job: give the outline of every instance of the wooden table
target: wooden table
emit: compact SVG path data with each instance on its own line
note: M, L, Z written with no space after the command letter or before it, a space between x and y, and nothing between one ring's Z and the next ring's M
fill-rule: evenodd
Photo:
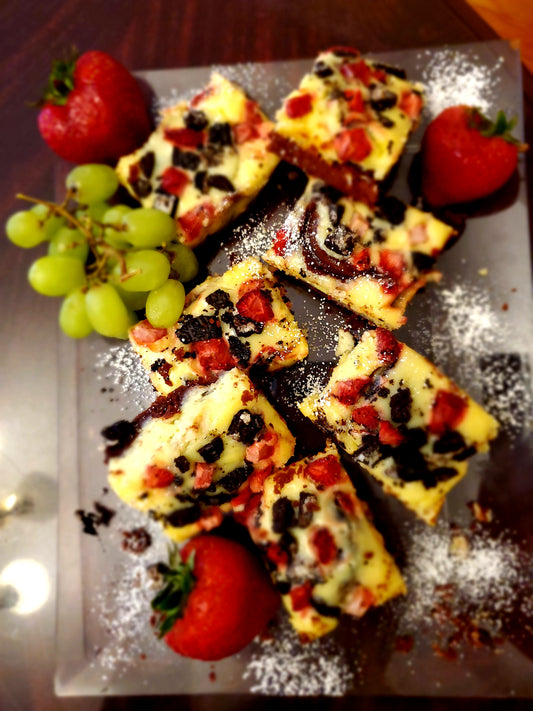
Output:
M332 45L352 45L369 52L462 43L496 38L494 32L461 0L274 0L173 0L60 0L16 2L4 2L0 11L2 160L0 199L2 221L20 205L13 196L19 191L53 199L55 157L38 136L35 112L24 104L39 97L52 61L74 43L80 50L97 49L108 51L132 70L313 57L319 50ZM200 697L189 699L55 699L53 694L54 592L56 533L54 483L57 470L56 434L57 422L56 394L58 385L56 303L33 296L22 277L33 256L4 242L1 246L0 273L4 308L1 359L0 440L1 474L5 484L12 465L15 471L43 475L52 485L47 495L48 510L39 518L0 529L0 547L21 557L32 557L42 563L51 576L51 597L39 612L13 623L8 611L0 610L0 707L2 711L64 709L138 709L182 707L213 710L279 705L289 708L289 701ZM447 701L354 700L290 701L290 706L345 708L356 703L360 709L449 709ZM533 145L533 77L524 71L526 138ZM453 701L455 708L499 708L497 702ZM505 709L531 708L531 703L507 701Z

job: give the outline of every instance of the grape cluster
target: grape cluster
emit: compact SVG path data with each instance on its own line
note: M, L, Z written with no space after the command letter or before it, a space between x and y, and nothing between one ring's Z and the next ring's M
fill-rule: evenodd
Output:
M59 314L59 324L66 335L80 339L95 331L107 337L126 338L129 327L138 320L137 311L145 311L146 317L154 327L168 327L175 323L183 309L185 294L183 283L194 279L199 268L194 251L177 241L174 220L168 215L155 209L108 203L118 190L118 181L114 170L107 165L88 164L77 166L67 175L65 200L59 204L18 196L36 204L32 208L12 214L5 225L8 238L19 247L30 248L48 242L48 252L31 264L28 274L29 283L38 293L48 296L64 297Z

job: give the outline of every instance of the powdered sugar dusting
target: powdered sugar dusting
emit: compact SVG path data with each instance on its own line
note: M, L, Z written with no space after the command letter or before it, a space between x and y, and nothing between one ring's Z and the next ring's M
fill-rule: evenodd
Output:
M95 365L97 372L96 379L108 385L118 386L123 394L127 395L129 403L133 402L137 408L144 409L153 399L153 389L147 373L142 364L140 359L128 342L112 347L101 353L97 354Z
M253 680L250 692L276 696L343 696L353 683L354 667L353 659L348 663L342 650L337 648L332 639L321 639L302 646L294 632L286 621L277 632L276 638L262 642L260 650L252 657L242 678Z
M451 48L439 50L428 49L419 54L417 58L422 68L422 80L425 86L426 98L426 110L432 119L448 106L460 104L465 104L478 107L484 113L490 113L494 106L497 96L500 79L497 74L504 61L501 56L491 67L482 64L476 54Z

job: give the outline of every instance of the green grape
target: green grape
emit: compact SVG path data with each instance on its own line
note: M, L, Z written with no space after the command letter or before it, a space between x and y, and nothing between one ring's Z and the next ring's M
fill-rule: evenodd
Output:
M134 247L143 248L153 248L175 239L176 233L174 220L167 214L159 210L152 208L137 208L132 210L124 216L123 223L126 228L125 237Z
M126 339L129 327L135 323L135 317L122 300L116 289L109 283L101 283L89 288L85 297L85 303L89 320L95 330L103 336Z
M26 248L31 248L36 246L46 240L47 236L42 223L38 215L34 212L30 210L16 212L11 215L7 221L6 226L6 233L11 242L19 247Z
M171 263L172 267L176 272L180 280L186 283L196 277L199 267L198 261L195 254L192 249L182 244L177 243L171 247L170 251L172 252L173 258Z
M78 259L84 264L89 254L89 246L85 236L78 230L67 227L63 227L57 231L50 241L48 252L49 255L53 255L66 256Z
M174 279L169 279L159 287L149 293L146 303L146 315L151 324L157 328L167 328L176 323L183 310L185 299L185 289L181 282Z
M59 229L67 224L66 219L50 210L49 206L42 204L35 204L30 210L30 212L35 213L39 218L42 224L46 239L50 239L55 233Z
M68 294L63 301L59 314L59 323L61 328L65 334L73 338L83 338L89 335L94 329L87 314L87 310L85 300L85 294L81 289L77 289Z
M93 203L84 208L76 211L75 215L77 219L82 220L86 216L98 222L103 222L103 217L109 208L109 204L104 201Z
M127 291L150 291L159 287L167 280L170 272L170 264L165 255L154 250L141 250L129 252L125 257L127 273L128 278L121 280L121 287Z
M39 258L31 265L28 274L30 285L39 293L48 296L63 296L84 284L85 280L85 272L83 264L80 260L66 256L48 255Z
M108 200L116 191L118 187L118 179L114 170L109 166L102 164L86 164L77 166L70 171L66 178L66 188L74 191L75 197L79 203L89 205Z
M133 311L139 311L144 309L149 292L133 292L124 290L119 283L113 283L114 286L127 307Z
M101 221L107 225L114 225L118 227L122 226L124 216L133 209L126 205L119 204L107 209L103 216ZM126 239L123 232L117 229L110 227L106 227L104 231L104 238L110 245L116 249L123 250L130 248L130 244Z

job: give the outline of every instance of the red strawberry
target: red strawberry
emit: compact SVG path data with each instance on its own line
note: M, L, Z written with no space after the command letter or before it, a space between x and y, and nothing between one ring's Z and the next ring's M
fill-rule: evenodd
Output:
M174 651L184 656L207 661L217 660L237 653L249 644L255 636L263 631L270 619L274 616L279 605L279 597L266 572L251 552L239 543L212 535L202 534L188 542L181 551L181 563L176 555L171 556L170 566L160 565L167 585L152 601L152 607L158 614L157 626L160 635Z
M445 431L449 429L453 430L457 427L463 418L466 412L467 404L461 396L449 391L439 389L432 407L429 425L430 432L441 436Z
M147 465L144 475L144 483L147 488L165 488L174 482L174 474L167 469L153 465Z
M371 378L365 377L363 378L355 378L343 381L338 381L335 385L332 393L342 404L349 405L355 404L359 398L362 390L369 384Z
M447 108L429 124L422 142L422 190L426 201L435 207L471 201L489 195L504 185L515 171L519 152L527 148L509 135L515 121L508 122L503 112L499 112L494 124L474 108L461 105Z
M228 343L222 338L215 338L196 342L192 346L196 354L199 365L205 371L228 370L235 366L235 361L229 350Z
M357 128L347 129L342 131L336 135L333 141L334 147L340 160L345 161L359 162L364 160L372 151L372 146L364 128L358 127Z
M299 118L309 113L312 108L312 95L308 93L301 93L289 98L285 104L285 111L288 117L292 119Z
M260 288L256 288L245 293L239 300L236 305L237 310L242 317L263 323L270 320L274 317L274 313L272 309L270 296L268 292Z
M323 486L328 487L333 485L339 481L342 477L342 470L338 459L333 455L329 455L315 460L308 463L305 469L305 475L319 486Z
M131 328L130 334L131 338L139 345L146 345L154 343L167 335L167 329L157 328L151 325L149 321L145 319L146 320L141 321Z
M146 103L140 88L135 79L125 67L107 54L100 51L88 51L75 60L55 62L38 119L39 130L46 143L62 158L77 163L102 162L113 163L121 156L131 152L140 146L147 138L151 129Z

